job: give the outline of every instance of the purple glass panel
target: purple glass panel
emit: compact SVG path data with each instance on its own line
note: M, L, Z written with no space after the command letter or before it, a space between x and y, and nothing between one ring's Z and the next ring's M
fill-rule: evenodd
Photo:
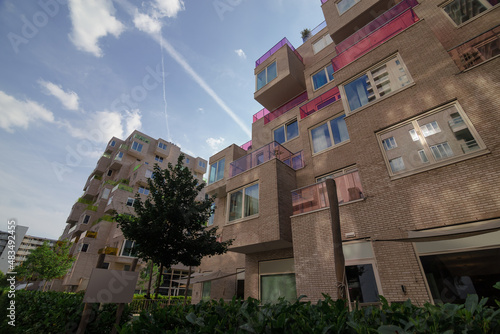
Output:
M273 111L274 112L268 113L265 117L264 124L266 124L287 112L299 105L308 99L307 91L300 95Z
M407 9L407 10L367 36L362 39L345 51L339 54L331 60L334 71L337 71L341 68L352 62L384 42L415 23L419 20L418 16L414 13L412 9Z
M327 2L329 0L321 0L322 5L323 4Z
M302 119L328 105L332 103L341 99L338 87L336 85L335 87L326 92L300 107L300 114Z
M309 212L323 208L327 207L329 206L328 199L325 182L321 182L298 190L292 191L292 197L293 215Z
M253 123L262 118L266 115L270 113L266 108L263 108L263 109L259 111L253 115Z
M284 38L280 41L267 52L256 61L256 66L254 67L257 67L282 47L287 44L290 48L296 54L299 59L303 62L303 60L299 53L298 53L290 42L285 38Z
M246 143L240 146L242 148L246 151L247 151L252 148L252 140L251 140Z

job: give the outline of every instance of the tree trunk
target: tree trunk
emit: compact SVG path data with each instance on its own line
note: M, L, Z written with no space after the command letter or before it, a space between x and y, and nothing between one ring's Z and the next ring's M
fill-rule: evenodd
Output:
M149 279L148 286L147 290L146 299L151 299L151 292L152 280L153 274L154 264L152 260L150 260L150 268Z
M45 292L45 289L48 282L48 280L45 280L45 282L42 289L42 292Z
M193 267L189 266L187 282L184 295L184 305L186 305L187 301L189 285L190 285L190 281L191 269Z
M155 299L159 298L158 297L160 284L161 284L161 280L163 269L163 264L160 264L160 268L158 276L156 290L155 295Z

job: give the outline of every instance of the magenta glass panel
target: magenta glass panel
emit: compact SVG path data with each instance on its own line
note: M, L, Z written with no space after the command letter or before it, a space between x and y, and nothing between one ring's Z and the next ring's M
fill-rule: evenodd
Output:
M335 87L326 92L300 107L300 115L302 119L322 108L323 108L332 103L341 99L338 87L336 85Z
M357 42L349 48L332 59L333 70L336 71L345 66L384 42L415 23L419 20L418 16L414 13L412 9L408 9L381 27Z
M253 115L253 123L262 118L266 115L270 113L266 108L263 108L263 109L259 111Z
M336 185L337 189L337 193L339 204L345 203L356 200L364 198L363 188L362 187L358 171L351 173L334 178Z
M321 0L322 5L323 4L327 2L329 0Z
M242 148L246 151L248 151L252 146L252 140L251 140L246 143L240 146Z
M292 191L292 197L293 215L309 212L323 208L327 207L329 206L328 199L325 182L321 182L298 190Z
M290 42L285 38L284 38L280 41L267 52L257 60L255 64L256 64L255 67L257 67L282 47L287 44L290 48L303 63L303 59Z
M272 112L265 115L264 124L266 124L275 119L299 105L308 99L307 91L300 95L278 108Z

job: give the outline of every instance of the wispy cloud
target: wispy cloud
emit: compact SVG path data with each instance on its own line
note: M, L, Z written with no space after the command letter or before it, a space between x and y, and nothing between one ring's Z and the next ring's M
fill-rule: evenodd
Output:
M240 58L244 59L248 58L247 57L245 53L242 49L236 49L238 50L234 50L234 51Z
M184 2L183 0L155 0L155 6L159 11L161 16L164 17L175 18L179 12L185 9Z
M223 137L218 137L220 138L210 138L206 139L206 143L210 146L211 149L215 151L219 151L223 144L224 144L225 140Z
M161 30L162 26L161 21L153 17L143 13L139 13L137 9L136 11L133 20L135 27L140 30L149 34L152 34L157 33Z
M54 114L36 102L27 99L23 101L18 100L0 90L0 127L8 132L13 133L16 126L25 129L27 129L31 123L42 121L52 123L54 122Z
M58 99L63 105L65 109L72 110L78 110L79 104L79 98L77 94L73 91L64 91L60 85L57 85L51 82L45 81L41 79L37 81L47 92L48 94L52 95Z
M124 25L114 17L115 9L111 0L68 0L68 4L73 28L70 39L77 48L83 51L89 52L100 58L103 54L98 44L99 38L111 34L117 37L121 34L124 29Z

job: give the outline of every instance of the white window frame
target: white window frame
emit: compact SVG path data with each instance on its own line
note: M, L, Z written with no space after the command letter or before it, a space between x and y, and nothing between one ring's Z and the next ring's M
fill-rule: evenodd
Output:
M227 219L226 224L232 224L243 221L248 219L252 219L259 216L260 210L261 210L260 205L260 194L261 188L259 182L254 182L229 192L227 195L227 211L226 215ZM248 216L245 215L245 190L250 187L255 186L253 185L258 185L258 212ZM228 220L230 219L231 195L237 192L242 190L241 213L241 217L233 220Z
M128 197L126 202L126 206L133 207L135 202L135 198ZM130 199L131 201L131 205L129 205Z
M281 144L285 143L291 140L299 137L300 135L298 120L296 119L295 119L288 121L288 122L281 125L272 130L273 136L273 140L277 142L277 141L274 135L276 130L281 129L279 128L284 128L285 140L284 142L280 143ZM289 139L287 129L289 125L294 124L292 123L297 123L297 135L294 137Z
M126 242L128 241L132 242L131 250L133 250L135 246L136 242L135 241L127 240L129 239L124 239L120 252L120 256L124 257L128 257L135 258L135 256L128 255L124 255L123 253L125 249Z
M333 66L331 62L328 63L330 64L328 64L321 69L317 71L311 75L311 81L313 90L316 91L324 87L330 83L334 81L334 77L330 80L327 69L330 65L332 68L332 72L333 70ZM327 82L321 86L316 88L314 85L314 76L322 72L326 76Z
M335 144L335 143L333 139L333 130L332 132L330 121L331 121L343 115L345 115L344 120L347 115L343 114L345 113L341 113L336 115L335 116L315 125L308 130L311 147L313 156L322 153L350 142L350 140L349 131L347 130L349 138L349 139L339 142L341 143ZM325 124L326 123L327 124L332 145L324 149L317 152L315 152L313 139L312 134L312 130L316 129L321 126Z

